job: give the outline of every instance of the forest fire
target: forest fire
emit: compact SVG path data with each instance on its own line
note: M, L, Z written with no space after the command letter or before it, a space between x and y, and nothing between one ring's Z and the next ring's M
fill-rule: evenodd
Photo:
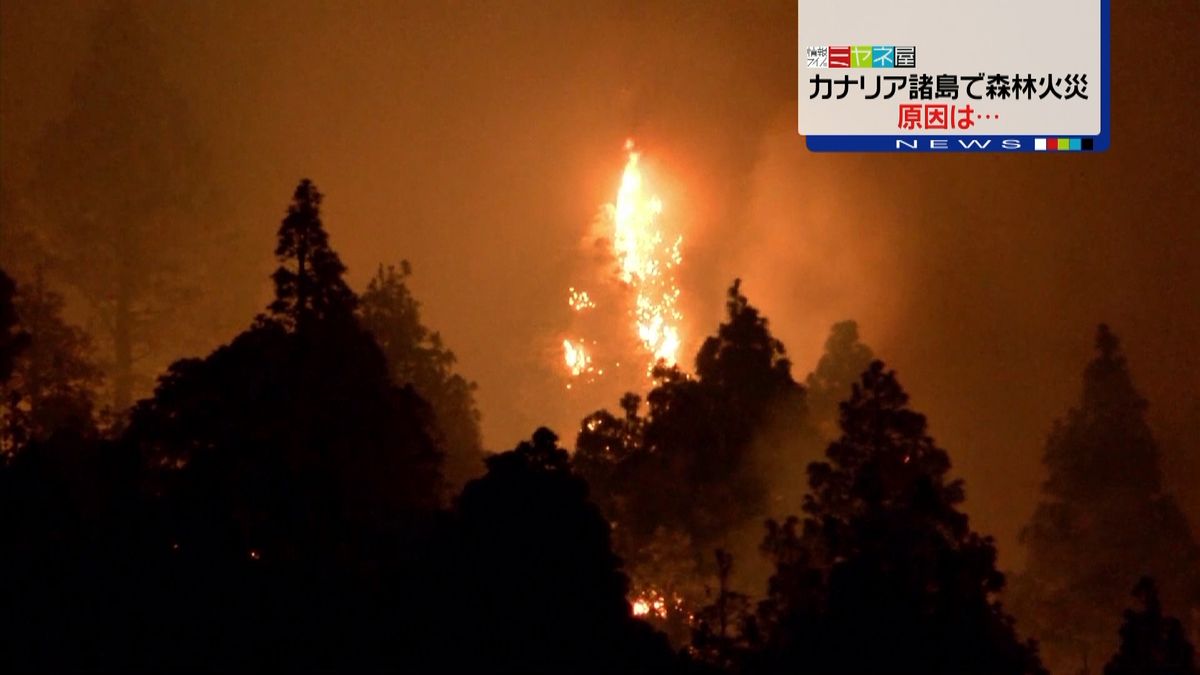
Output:
M682 343L681 330L682 314L678 306L680 292L674 272L682 262L682 235L669 235L658 220L664 209L663 201L648 188L640 165L641 153L630 138L625 145L627 158L615 202L605 206L603 215L604 235L616 264L614 272L624 291L624 307L618 308L632 319L631 326L638 348L645 354L647 374L661 361L667 365L676 365ZM564 361L573 377L589 371L581 368L580 344L564 339ZM567 304L578 313L596 308L597 304L587 291L570 287Z
M694 615L686 610L683 598L675 594L670 600L656 589L648 589L634 596L630 604L633 616L650 620L666 621L671 614L683 619L688 625L695 619Z
M852 13L818 0L599 2L361 2L340 13L321 0L0 0L0 662L7 673L327 673L675 675L1200 675L1200 295L1200 191L1200 93L1184 83L1200 68L1200 2L959 3L858 3ZM916 156L961 141L959 150L1004 150L1005 160ZM864 136L829 136L834 121L880 125ZM1027 29L1020 40L990 40L1007 22Z
M640 597L634 600L632 604L632 612L634 616L641 617L649 616L652 612L661 618L665 618L666 614L666 607L664 602L661 598L655 597L646 598Z
M564 339L563 344L564 353L566 364L573 376L577 376L594 371L591 358L582 342L575 342L570 340Z
M679 324L682 316L676 305L680 294L672 270L682 262L680 251L683 236L678 236L669 243L657 221L663 210L662 200L644 190L643 175L638 165L640 156L630 139L625 146L629 153L616 204L610 208L614 229L613 245L620 267L620 277L636 294L635 312L638 335L644 349L655 361L662 360L671 366L676 362L680 345Z

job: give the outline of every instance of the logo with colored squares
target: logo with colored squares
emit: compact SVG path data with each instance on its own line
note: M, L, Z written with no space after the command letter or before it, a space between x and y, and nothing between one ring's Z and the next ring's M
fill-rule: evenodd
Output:
M805 49L806 68L916 68L917 47L911 46L848 45L850 46L810 46Z
M1056 151L1060 152L1069 151L1090 151L1094 150L1094 138L1034 138L1034 151Z

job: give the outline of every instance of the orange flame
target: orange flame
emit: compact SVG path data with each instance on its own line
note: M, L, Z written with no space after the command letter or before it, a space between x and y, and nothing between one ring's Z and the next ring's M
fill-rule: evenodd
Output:
M669 242L657 221L664 208L660 197L647 193L639 163L640 155L629 140L626 146L629 153L615 204L610 209L614 229L613 244L620 271L620 277L635 293L634 315L636 319L637 334L643 348L652 358L652 362L665 361L669 366L676 363L680 346L680 323L683 317L677 307L680 292L674 277L674 269L683 261L680 253L681 235Z
M695 617L685 610L683 598L677 595L669 599L655 589L648 589L635 597L630 604L632 613L636 617L651 619L665 620L673 612L686 617L689 622Z
M648 189L639 163L641 156L630 139L626 143L627 159L614 203L605 206L605 224L611 228L609 238L617 265L616 276L630 292L628 311L633 320L633 331L641 350L648 356L647 373L660 361L670 365L676 365L682 342L681 332L682 314L678 307L680 292L675 279L675 270L682 262L682 236L669 237L658 221L665 209L662 200ZM579 341L563 340L564 362L573 377L591 372L591 359ZM577 312L597 308L587 291L570 287L568 305Z
M566 364L572 375L577 376L593 370L591 357L582 342L575 342L564 339L563 343L564 355Z

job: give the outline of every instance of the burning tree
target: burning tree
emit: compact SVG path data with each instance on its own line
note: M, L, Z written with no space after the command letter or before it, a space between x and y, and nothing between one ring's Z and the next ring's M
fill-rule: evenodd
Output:
M630 139L626 144L627 158L615 201L605 206L597 223L594 244L602 249L601 264L612 269L603 276L607 286L617 285L602 295L573 287L568 289L568 305L579 318L602 312L605 321L623 327L619 335L613 337L613 344L605 344L594 335L571 335L562 340L564 362L573 381L592 382L625 364L645 364L644 373L649 374L658 363L670 367L676 364L682 343L682 313L678 306L680 293L674 273L682 262L682 235L672 235L660 220L665 204L647 185L641 164L641 155Z
M640 414L641 400L632 394L622 398L623 416L600 410L584 419L577 440L574 462L593 486L598 501L615 528L618 552L631 563L635 586L652 595L642 599L651 604L660 596L671 611L689 612L705 600L699 593L688 593L679 604L664 588L703 588L703 579L716 578L711 556L714 548L727 547L732 533L754 526L769 512L772 501L765 475L778 460L775 456L796 447L790 442L807 434L803 389L792 377L783 344L771 335L765 318L749 303L737 281L729 290L726 321L705 341L696 358L696 376L690 377L677 368L658 367L654 372L657 384L648 394L645 415ZM675 551L676 565L651 564L650 552L663 550L655 541L665 537L689 543ZM652 568L699 569L700 583L652 577Z

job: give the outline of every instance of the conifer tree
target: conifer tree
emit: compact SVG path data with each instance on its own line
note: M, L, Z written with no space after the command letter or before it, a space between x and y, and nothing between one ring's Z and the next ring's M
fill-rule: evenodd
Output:
M409 512L430 509L438 503L440 455L429 434L430 408L410 387L398 387L388 376L386 361L371 335L359 326L353 312L357 299L341 277L344 270L319 218L320 195L308 180L301 182L279 231L276 296L264 318L207 357L177 361L161 379L153 397L138 403L124 439L145 455L160 482L182 486L173 492L191 512L180 527L204 526L178 536L211 537L216 526L236 528L235 549L224 553L244 557L251 548L261 556L328 556L352 542L359 532L391 528Z
M1014 584L1011 602L1028 629L1039 639L1052 670L1078 670L1081 659L1100 657L1115 650L1116 620L1123 605L1128 580L1150 575L1158 581L1168 601L1188 612L1200 609L1200 551L1185 517L1172 497L1164 491L1159 464L1159 449L1146 420L1147 403L1135 387L1117 336L1104 324L1096 332L1096 354L1084 370L1081 400L1050 432L1042 459L1047 471L1040 502L1021 537L1028 550L1027 568Z
M40 240L35 254L47 257L26 266L45 264L50 280L70 286L85 304L88 325L104 354L101 364L112 386L113 406L120 413L149 386L164 365L191 346L209 346L211 337L235 326L250 305L239 302L238 284L250 285L250 269L237 230L228 224L227 210L203 141L183 95L164 71L161 44L153 28L128 0L105 3L91 22L89 50L71 85L68 113L48 128L35 147L37 161L28 189L29 208L21 211L23 236Z
M824 352L815 368L806 379L808 409L813 425L826 441L835 440L838 434L838 404L848 397L853 386L874 357L870 347L860 342L857 322L848 320L834 324L824 346Z
M1117 652L1104 668L1104 675L1195 675L1199 672L1196 667L1194 647L1186 639L1181 623L1178 619L1164 615L1154 580L1144 576L1132 591L1141 606L1141 610L1129 609L1124 612L1124 623L1120 630L1120 644Z
M872 673L1042 673L1034 646L1017 639L1012 621L995 600L1005 578L995 567L996 553L992 540L973 531L960 508L965 496L962 481L949 478L950 459L928 434L925 417L908 407L908 397L893 374L875 360L841 406L841 435L827 450L827 461L809 466L811 494L805 504L806 519L770 524L764 548L776 563L776 573L770 581L769 596L759 610L766 648L752 659L752 669L763 672Z
M410 264L405 260L399 267L380 267L359 301L359 316L362 324L373 336L386 358L391 376L398 385L411 385L432 407L438 439L445 457L443 468L448 490L456 493L466 481L482 473L484 466L479 412L474 399L475 384L454 371L456 355L445 346L439 333L430 330L422 323L420 313L421 305L407 285L411 272Z
M345 268L336 252L330 248L327 235L320 217L320 207L323 196L309 179L303 179L294 191L292 202L278 232L278 243L275 253L281 264L272 276L275 287L275 299L270 305L271 316L290 328L300 331L314 321L350 318L358 300L343 279Z

